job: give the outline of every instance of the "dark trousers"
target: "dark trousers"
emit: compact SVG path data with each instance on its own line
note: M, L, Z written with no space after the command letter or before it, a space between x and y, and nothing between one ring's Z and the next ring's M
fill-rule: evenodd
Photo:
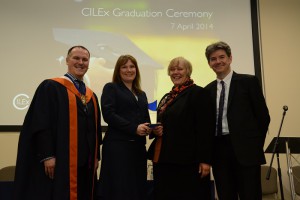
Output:
M201 178L198 172L199 164L178 165L174 164L154 164L154 200L173 200L177 199L198 200L211 200L211 188L210 177L209 175L204 178Z
M216 137L214 157L212 168L215 181L216 185L217 193L220 200L262 200L261 181L261 172L260 165L250 166L244 166L240 164L237 160L230 140L230 135Z
M95 193L95 191L93 188L93 179L96 180L94 176L93 178L93 170L87 165L82 166L78 167L77 187L78 195L78 200L91 200Z

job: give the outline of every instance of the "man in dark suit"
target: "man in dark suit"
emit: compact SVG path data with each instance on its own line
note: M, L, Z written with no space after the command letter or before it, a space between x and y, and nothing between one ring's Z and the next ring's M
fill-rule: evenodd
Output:
M216 102L214 107L216 114L216 127L215 144L212 164L213 174L215 179L217 192L220 200L257 200L262 199L260 165L266 163L263 150L266 133L270 122L270 117L259 81L254 75L238 74L231 70L232 55L230 46L224 42L217 42L210 45L206 48L206 55L209 65L217 75L217 79L206 86L211 92L212 99Z

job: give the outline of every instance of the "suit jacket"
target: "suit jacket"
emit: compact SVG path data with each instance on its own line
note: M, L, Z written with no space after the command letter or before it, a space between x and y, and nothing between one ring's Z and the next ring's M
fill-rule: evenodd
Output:
M150 124L150 118L148 110L148 103L146 95L144 92L137 94L137 99L133 94L123 83L108 83L103 87L103 92L101 98L101 104L102 112L104 120L108 125L108 129L105 135L104 140L116 140L139 141L145 143L145 137L138 136L136 133L137 128L139 124L149 122Z
M233 71L228 99L227 112L227 117L230 136L233 147L237 160L244 165L254 165L266 163L264 153L263 147L270 120L269 112L258 80L254 75L238 74ZM216 102L217 90L217 79L206 86L211 92L211 98ZM216 103L214 104L214 109L216 114Z
M214 126L214 115L209 94L210 93L203 88L195 85L193 85L180 93L166 109L158 119L163 125L162 145L159 160L160 163L186 164L201 163L211 163L212 149Z

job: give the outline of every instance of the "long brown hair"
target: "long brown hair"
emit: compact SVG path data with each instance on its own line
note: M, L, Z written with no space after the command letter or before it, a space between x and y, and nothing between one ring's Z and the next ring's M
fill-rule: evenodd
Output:
M132 90L137 93L142 93L141 84L141 79L138 65L136 60L133 56L129 55L121 55L118 59L115 65L114 71L112 79L113 84L114 83L121 83L122 81L120 74L120 70L121 66L125 65L128 61L129 60L133 63L136 69L136 76L134 80L133 81L132 86Z

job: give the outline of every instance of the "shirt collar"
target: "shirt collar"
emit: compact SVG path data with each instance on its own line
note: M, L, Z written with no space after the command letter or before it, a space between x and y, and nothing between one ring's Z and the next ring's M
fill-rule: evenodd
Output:
M72 83L73 82L77 81L75 80L79 81L81 80L79 80L70 73L68 72L64 75L71 79Z
M225 76L223 80L225 82L225 84L229 85L231 81L233 73L233 70L231 70L230 73ZM217 78L217 82L220 83L221 80L222 82L222 80Z

